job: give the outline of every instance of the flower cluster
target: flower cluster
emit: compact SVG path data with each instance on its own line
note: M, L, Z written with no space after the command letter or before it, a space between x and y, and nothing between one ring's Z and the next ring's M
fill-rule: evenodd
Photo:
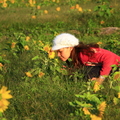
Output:
M40 76L40 78L46 74L42 72L41 71L38 75L39 78Z
M0 91L0 111L1 113L5 111L8 107L9 103L10 104L8 100L6 100L12 98L12 95L10 94L10 90L7 91L7 87L3 86Z
M25 72L26 76L28 77L32 77L32 74L29 72Z
M98 107L99 114L97 115L90 113L89 109L91 108L88 108L84 107L83 110L84 114L89 115L90 115L91 120L102 120L103 115L106 107L106 102L104 101L100 103Z
M47 52L48 53L48 57L51 59L55 58L55 52L51 50L51 48L47 45L45 46L44 46L43 50Z
M93 89L96 93L99 89L100 91L100 84L96 81L94 85Z

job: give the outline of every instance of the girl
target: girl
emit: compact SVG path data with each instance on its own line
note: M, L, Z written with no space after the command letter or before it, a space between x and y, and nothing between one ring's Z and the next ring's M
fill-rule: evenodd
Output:
M84 44L78 40L75 36L68 33L63 33L59 35L58 35L54 38L53 43L52 50L57 51L57 54L59 58L63 61L67 61L68 63L68 58L71 58L72 60L72 62L75 68L80 68L82 66L86 66L86 70L88 79L94 80L98 81L99 84L103 84L101 83L106 79L104 78L110 74L112 69L112 65L116 65L119 66L120 62L120 56L119 56L112 52L101 48L100 49L98 44Z

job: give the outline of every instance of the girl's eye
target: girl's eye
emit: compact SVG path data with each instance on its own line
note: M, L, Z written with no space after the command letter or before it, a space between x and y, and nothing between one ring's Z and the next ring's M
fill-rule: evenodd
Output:
M58 51L56 52L61 53L63 51Z

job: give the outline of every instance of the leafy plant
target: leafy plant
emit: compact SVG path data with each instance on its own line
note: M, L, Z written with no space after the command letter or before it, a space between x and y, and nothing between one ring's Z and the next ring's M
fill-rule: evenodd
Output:
M95 6L94 11L95 12L97 17L100 18L98 17L103 18L107 18L111 16L112 14L112 9L114 8L110 7L110 6L109 2L101 2L101 4L97 6Z
M120 44L120 40L119 42L118 38L112 38L114 39L110 38L112 39L107 40L104 46L104 48L109 50L119 55L120 54L119 50L120 52L120 46L119 48Z

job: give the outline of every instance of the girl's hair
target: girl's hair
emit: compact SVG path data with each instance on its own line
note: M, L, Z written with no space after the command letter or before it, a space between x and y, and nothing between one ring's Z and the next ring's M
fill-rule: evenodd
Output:
M79 53L85 51L89 54L93 54L95 52L91 50L92 46L94 48L99 48L99 45L95 43L85 44L82 42L80 42L79 45L75 46L72 51L71 53L71 57L73 64L74 64L75 68L79 68L82 64L81 65L81 61L78 56L79 56Z

